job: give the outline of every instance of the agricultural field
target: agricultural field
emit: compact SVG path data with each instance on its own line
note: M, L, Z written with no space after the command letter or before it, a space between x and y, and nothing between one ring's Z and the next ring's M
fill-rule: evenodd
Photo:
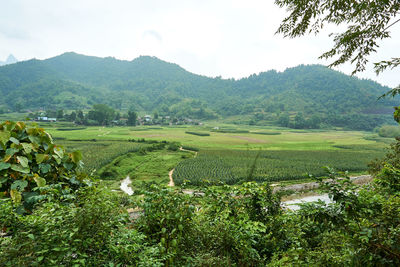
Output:
M195 158L182 161L175 169L173 176L176 186L185 182L189 185L200 186L205 183L212 184L235 184L247 181L272 182L292 180L296 180L309 177L309 175L318 176L322 176L327 174L326 170L322 167L333 167L339 171L348 171L351 173L357 173L365 171L368 163L372 160L383 156L383 150L378 148L361 150L363 148L358 146L353 147L349 146L346 151L342 150L329 150L325 151L321 150L316 151L286 150L277 151L273 150L262 151L240 150L208 150L200 151L199 155Z
M177 186L185 181L192 186L200 185L205 181L214 184L220 183L235 184L246 180L265 181L289 181L307 178L309 174L320 176L325 174L323 166L329 166L339 170L346 170L353 174L364 173L367 169L367 163L374 159L383 157L386 146L394 139L380 137L372 132L321 130L296 130L283 128L250 126L242 127L214 123L206 126L181 126L159 127L152 126L128 127L80 127L56 123L42 126L55 138L57 143L63 145L69 150L81 150L84 157L85 170L104 180L120 180L129 175L133 181L152 181L168 183L168 172L175 167L173 177ZM181 151L171 151L166 148L142 153L154 142L178 142L184 147L199 151L197 157L193 158L194 153L185 154Z
M65 147L69 151L73 151L77 150L81 151L83 156L84 170L89 173L95 172L109 163L114 159L125 154L138 151L142 148L149 146L146 144L130 142L125 140L117 141L110 141L104 140L100 141L88 140L56 140L56 143Z
M98 171L98 174L101 179L108 180L115 180L119 181L129 175L133 187L139 186L141 182L154 182L164 184L168 184L169 180L169 172L180 162L185 159L193 157L190 152L182 151L171 151L167 149L158 150L149 152L138 152L128 153L116 158L110 163L106 165Z

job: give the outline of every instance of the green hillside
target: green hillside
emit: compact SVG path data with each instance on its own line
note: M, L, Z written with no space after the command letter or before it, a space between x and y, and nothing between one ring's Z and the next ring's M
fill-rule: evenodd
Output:
M249 124L264 124L273 123L294 128L318 128L323 123L339 127L354 126L354 122L363 123L353 128L370 129L380 124L390 122L390 115L396 102L392 100L377 101L377 97L390 89L372 81L357 79L319 65L300 66L288 69L283 72L270 71L257 74L238 80L205 77L188 72L176 64L168 63L154 57L144 56L129 61L80 55L75 53L67 53L45 60L30 60L0 67L0 108L4 110L13 110L17 107L28 109L86 109L97 103L103 103L119 110L133 108L138 111L157 112L162 115L208 119L240 115L246 115Z

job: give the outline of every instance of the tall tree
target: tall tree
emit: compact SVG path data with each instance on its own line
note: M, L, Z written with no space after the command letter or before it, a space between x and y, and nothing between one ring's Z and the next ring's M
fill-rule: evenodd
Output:
M137 115L136 112L133 111L133 110L129 110L131 111L128 111L128 117L127 124L131 126L135 126L136 124L137 119Z
M110 107L104 104L94 104L92 110L89 111L88 116L89 119L97 121L98 123L102 125L106 125L109 124L110 121L114 119L115 115L115 110Z
M318 33L327 24L344 25L348 28L342 33L333 34L334 45L332 49L319 56L324 59L335 58L329 67L337 66L346 62L355 63L355 68L353 74L365 70L369 55L375 52L379 45L379 41L390 37L390 30L394 25L400 21L398 17L400 9L400 1L396 0L372 1L326 0L275 0L276 4L281 7L286 7L291 14L284 19L277 32L282 34L286 37L292 38L301 36L307 33ZM385 61L375 63L375 71L378 74L388 68L392 69L400 65L400 58L392 58ZM384 95L394 95L400 93L400 85Z

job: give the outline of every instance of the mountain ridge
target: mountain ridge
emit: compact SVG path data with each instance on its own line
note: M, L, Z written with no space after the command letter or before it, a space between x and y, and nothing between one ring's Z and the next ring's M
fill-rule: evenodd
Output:
M3 95L0 107L11 109L16 101L26 108L35 109L39 108L50 109L85 109L96 103L104 103L122 111L131 108L140 111L166 113L178 116L190 116L204 119L237 115L263 116L263 120L276 120L282 111L292 114L301 112L307 116L333 113L337 114L362 113L365 108L372 110L389 110L398 101L392 100L375 101L378 97L390 89L373 81L349 76L321 65L300 65L281 72L270 70L239 79L226 79L209 77L192 73L174 63L170 63L152 56L141 56L130 61L117 59L110 57L103 58L78 54L74 52L69 52L44 60L34 59L0 67L0 91Z

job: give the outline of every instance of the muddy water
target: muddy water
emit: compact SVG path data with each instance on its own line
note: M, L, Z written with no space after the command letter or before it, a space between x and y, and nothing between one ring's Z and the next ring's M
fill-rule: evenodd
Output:
M129 174L125 179L121 181L120 189L124 192L128 194L129 195L133 195L133 191L131 187L129 187L129 183L130 184L132 183L130 179Z
M284 201L282 202L282 206L288 209L293 210L299 210L300 208L299 204L304 203L315 202L319 200L320 200L328 204L334 202L329 198L328 194L324 194L322 195L310 196L296 199L288 201Z

